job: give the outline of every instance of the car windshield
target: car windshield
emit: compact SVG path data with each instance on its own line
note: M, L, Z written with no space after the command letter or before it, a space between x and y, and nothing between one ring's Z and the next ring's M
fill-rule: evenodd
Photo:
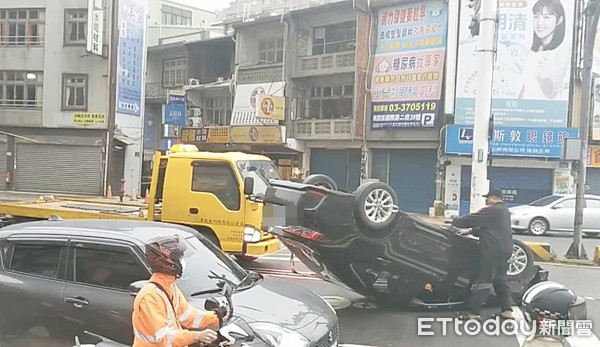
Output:
M265 160L245 160L241 161L237 161L236 164L243 178L250 177L254 178L254 195L264 195L271 179L281 180L282 179L275 165L271 161Z
M185 270L181 277L177 280L177 284L180 288L183 294L187 296L200 291L213 290L219 288L220 280L213 278L215 274L220 277L224 277L235 285L239 284L246 277L247 272L228 256L216 248L210 241L198 236L193 236L186 239L190 246L194 248L195 252L185 259Z
M561 198L561 196L553 195L549 196L547 196L543 198L537 200L529 204L531 206L538 206L536 207L546 206L556 201Z

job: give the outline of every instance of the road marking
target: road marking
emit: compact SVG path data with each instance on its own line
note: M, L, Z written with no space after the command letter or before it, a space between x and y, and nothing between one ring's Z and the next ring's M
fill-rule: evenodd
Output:
M290 260L290 256L289 255L287 256L283 256L279 257L275 256L265 256L259 257L256 261L264 260L279 261L288 261Z
M600 346L600 339L594 334L588 336L570 336L566 337L563 346L570 347L596 347Z
M586 265L580 265L568 264L557 262L541 262L536 261L535 263L541 265L553 266L562 267L567 267L583 269L589 269L600 270L600 266Z
M521 323L519 322L525 321L525 318L521 310L518 306L513 306L513 315L515 319L515 321ZM527 338L522 332L519 328L518 330L517 328L518 332L516 335L520 347L521 347L527 342Z

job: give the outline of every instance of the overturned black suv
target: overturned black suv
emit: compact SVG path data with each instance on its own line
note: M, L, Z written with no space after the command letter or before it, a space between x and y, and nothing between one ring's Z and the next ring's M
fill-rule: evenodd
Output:
M347 286L361 294L387 304L411 305L416 307L453 309L461 306L469 295L471 280L476 272L478 263L476 250L478 239L448 225L433 224L399 209L397 195L389 185L376 181L365 182L352 194L336 191L332 180L324 175L308 177L303 183L273 180L264 197L264 228L279 237L289 250L309 268L326 280ZM518 303L526 290L535 283L547 280L548 272L533 264L533 254L525 244L518 240L514 240L513 253L510 263L508 274L514 300Z

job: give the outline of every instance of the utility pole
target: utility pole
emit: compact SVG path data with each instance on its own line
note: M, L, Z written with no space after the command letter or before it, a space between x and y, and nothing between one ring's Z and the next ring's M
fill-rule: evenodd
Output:
M489 134L492 99L493 74L495 58L496 34L497 0L471 0L469 6L475 11L470 29L473 35L479 35L478 46L479 59L478 70L478 83L477 87L473 135L473 144L470 210L474 212L485 206L485 198L483 198L489 188L489 181L487 176L489 148Z
M578 163L576 193L575 218L574 225L574 236L573 241L565 257L573 259L587 259L587 255L582 240L582 234L583 216L586 176L586 166L589 137L589 131L591 100L591 96L593 91L592 82L592 76L593 56L595 40L599 20L600 0L590 0L585 11L585 38L583 42L584 49L583 56L583 73L582 90L580 102L581 115L580 120L580 133L581 138L580 157Z
M116 120L116 106L118 54L118 48L119 36L118 31L119 27L118 22L118 14L119 0L111 0L111 26L109 44L109 105L107 127L107 145L105 179L105 186L104 190L105 194L108 187L111 183L110 180L112 176L110 171L113 167L114 156L112 154L114 146L114 135Z

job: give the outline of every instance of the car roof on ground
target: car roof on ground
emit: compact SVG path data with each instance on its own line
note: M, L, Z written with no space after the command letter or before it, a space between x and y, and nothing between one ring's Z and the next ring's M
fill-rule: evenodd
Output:
M145 242L157 236L177 234L186 238L195 234L196 231L188 227L172 224L157 222L122 220L94 219L86 219L82 220L51 220L21 223L10 225L0 229L0 237L4 237L17 234L46 234L50 233L60 235L103 236L117 238L122 238L124 237L136 239L140 241Z

